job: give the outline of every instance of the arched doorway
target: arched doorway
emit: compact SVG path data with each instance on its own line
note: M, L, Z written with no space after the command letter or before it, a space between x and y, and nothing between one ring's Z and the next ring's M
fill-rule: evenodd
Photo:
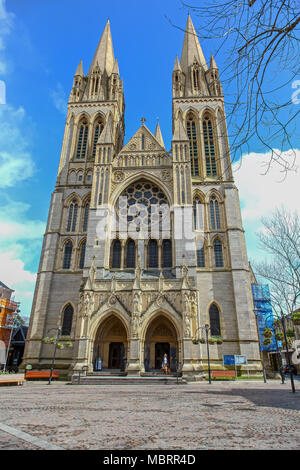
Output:
M165 316L162 314L152 320L147 329L145 337L144 348L144 361L145 371L149 372L161 369L162 361L164 354L167 354L171 371L174 372L178 369L178 340L176 330L171 321Z
M102 369L109 369L124 370L126 366L126 362L128 343L126 330L124 325L120 319L116 315L112 314L101 323L98 328L95 339L93 351L93 366L94 370L98 370L99 358L102 362Z

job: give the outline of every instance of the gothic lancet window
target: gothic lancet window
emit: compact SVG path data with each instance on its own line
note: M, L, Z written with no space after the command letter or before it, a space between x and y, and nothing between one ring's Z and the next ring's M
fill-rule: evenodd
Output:
M88 123L85 119L80 122L79 127L78 138L77 142L76 159L84 159L86 155L87 146L88 132Z
M67 225L67 232L75 232L76 228L77 217L78 211L78 204L75 198L70 205L69 208L68 220Z
M189 114L187 120L187 133L190 145L191 168L192 176L198 176L200 175L199 164L199 146L196 127L196 122L194 117L193 114Z
M62 328L61 332L62 336L69 336L71 333L72 326L73 312L73 308L69 303L65 308L63 312L63 319Z
M203 122L203 128L204 148L205 152L206 172L207 176L217 176L216 160L214 140L213 133L212 121L209 115L205 115Z
M66 243L64 251L63 265L63 269L70 269L72 253L73 245L71 241L70 241Z
M205 251L204 244L200 241L198 241L197 244L196 254L197 262L197 267L205 267Z
M203 216L203 205L199 197L195 197L193 204L193 214L194 226L194 230L199 231L204 229Z
M120 240L116 240L114 241L113 241L111 249L112 250L111 255L111 265L112 269L120 269L121 265L121 244Z
M103 130L104 126L102 121L101 118L98 118L95 125L94 129L93 144L92 158L94 159L96 155L96 146L100 135Z
M216 239L214 243L214 249L215 263L215 267L222 267L224 266L223 253L223 247L221 241L218 239Z
M211 331L211 336L221 336L220 320L220 316L218 307L214 304L213 303L210 307L209 312L210 323Z
M148 248L148 264L149 268L158 268L159 264L158 257L158 246L157 241L152 239L152 240L149 241Z
M219 208L219 204L215 196L212 196L210 200L210 225L212 230L220 229L221 228L220 213Z
M168 239L164 239L162 245L162 267L164 268L168 268L172 267L172 244L170 240Z
M132 239L128 240L126 247L126 268L135 268L135 243Z
M87 230L88 223L88 219L90 203L89 202L85 204L84 210L83 227L83 232L86 232Z
M80 253L79 268L79 269L83 269L84 267L85 256L86 246L86 242L84 241L81 245Z

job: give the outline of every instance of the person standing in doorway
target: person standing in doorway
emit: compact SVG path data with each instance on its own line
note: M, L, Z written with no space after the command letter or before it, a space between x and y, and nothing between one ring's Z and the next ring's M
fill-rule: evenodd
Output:
M166 376L168 373L168 357L166 353L165 353L163 357L162 366L162 368Z

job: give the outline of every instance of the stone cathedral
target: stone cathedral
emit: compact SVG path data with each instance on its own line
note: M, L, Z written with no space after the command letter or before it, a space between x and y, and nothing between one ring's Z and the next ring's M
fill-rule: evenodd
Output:
M192 22L188 15L181 59L176 58L172 75L172 113L173 135L171 150L166 150L159 123L154 134L148 129L144 117L136 132L124 146L125 120L125 106L123 86L113 48L110 26L107 22L88 72L84 74L82 62L78 66L73 81L56 184L52 196L40 262L23 364L31 364L34 369L47 369L51 363L54 345L43 342L44 337L55 336L58 327L61 341L72 346L57 350L55 368L69 376L86 366L91 374L99 369L137 376L152 374L161 369L162 357L167 354L171 372L179 371L187 379L196 380L208 366L205 324L209 327L209 348L211 369L223 369L223 354L247 355L250 373L258 374L261 370L257 330L251 293L250 272L241 217L238 191L233 181L224 107L224 99L217 66L213 55L207 64Z

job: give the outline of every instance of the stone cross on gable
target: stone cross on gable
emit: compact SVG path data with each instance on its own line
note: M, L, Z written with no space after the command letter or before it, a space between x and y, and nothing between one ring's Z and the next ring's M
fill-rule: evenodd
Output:
M142 125L144 125L146 121L146 118L142 117L141 119Z

